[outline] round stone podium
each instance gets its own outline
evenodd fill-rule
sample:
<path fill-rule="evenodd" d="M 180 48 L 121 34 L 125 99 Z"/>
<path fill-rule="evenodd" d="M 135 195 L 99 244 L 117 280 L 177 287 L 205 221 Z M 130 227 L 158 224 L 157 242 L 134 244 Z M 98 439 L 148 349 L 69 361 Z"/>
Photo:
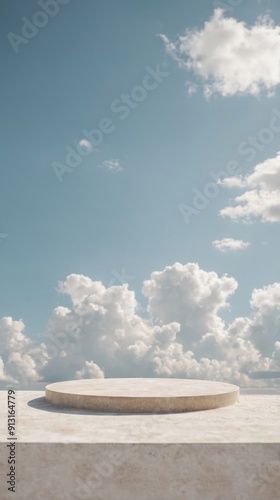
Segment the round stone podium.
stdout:
<path fill-rule="evenodd" d="M 205 380 L 189 379 L 149 378 L 106 378 L 104 379 L 86 379 L 60 382 L 47 385 L 45 389 L 45 398 L 47 402 L 57 406 L 99 412 L 144 413 L 172 413 L 213 409 L 234 404 L 239 399 L 239 387 L 231 384 Z"/>

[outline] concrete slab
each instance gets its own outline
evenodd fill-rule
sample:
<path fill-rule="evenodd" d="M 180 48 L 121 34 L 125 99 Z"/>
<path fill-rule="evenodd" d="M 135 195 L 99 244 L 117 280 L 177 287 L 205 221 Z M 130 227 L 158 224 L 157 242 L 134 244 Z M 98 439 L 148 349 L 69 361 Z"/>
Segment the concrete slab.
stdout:
<path fill-rule="evenodd" d="M 44 400 L 44 391 L 20 391 L 15 394 L 16 434 L 16 494 L 7 491 L 8 462 L 7 391 L 0 391 L 0 430 L 1 500 L 15 499 L 24 500 L 34 499 L 81 500 L 85 499 L 112 500 L 119 498 L 123 500 L 205 500 L 264 500 L 279 500 L 280 479 L 280 389 L 266 391 L 241 391 L 239 401 L 233 406 L 198 412 L 163 414 L 140 414 L 100 413 L 83 410 L 55 407 Z"/>
<path fill-rule="evenodd" d="M 164 413 L 207 410 L 232 405 L 239 399 L 239 387 L 235 385 L 216 381 L 183 379 L 157 378 L 106 378 L 102 379 L 74 380 L 55 383 L 47 385 L 45 391 L 46 400 L 53 405 L 104 412 L 127 412 L 131 413 L 148 412 Z"/>
<path fill-rule="evenodd" d="M 58 408 L 46 402 L 44 396 L 44 391 L 21 391 L 16 393 L 17 437 L 19 442 L 28 443 L 48 442 L 57 443 L 207 443 L 280 443 L 280 391 L 275 390 L 274 394 L 252 394 L 242 395 L 242 390 L 239 401 L 233 406 L 198 412 L 167 414 L 135 414 L 103 413 L 65 408 Z M 0 432 L 5 442 L 7 431 L 7 391 L 0 391 L 0 403 L 1 407 Z"/>

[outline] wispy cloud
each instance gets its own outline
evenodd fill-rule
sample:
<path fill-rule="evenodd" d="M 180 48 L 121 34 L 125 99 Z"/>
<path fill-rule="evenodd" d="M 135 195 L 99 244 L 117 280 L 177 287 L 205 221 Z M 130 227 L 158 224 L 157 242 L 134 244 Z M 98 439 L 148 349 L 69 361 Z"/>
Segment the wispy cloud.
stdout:
<path fill-rule="evenodd" d="M 216 240 L 212 242 L 212 246 L 217 249 L 223 252 L 229 251 L 233 251 L 245 249 L 249 247 L 250 243 L 242 240 L 237 240 L 230 238 L 225 238 L 221 240 Z"/>
<path fill-rule="evenodd" d="M 124 170 L 120 163 L 120 160 L 118 159 L 112 159 L 103 161 L 101 166 L 106 169 L 112 172 L 120 172 Z"/>

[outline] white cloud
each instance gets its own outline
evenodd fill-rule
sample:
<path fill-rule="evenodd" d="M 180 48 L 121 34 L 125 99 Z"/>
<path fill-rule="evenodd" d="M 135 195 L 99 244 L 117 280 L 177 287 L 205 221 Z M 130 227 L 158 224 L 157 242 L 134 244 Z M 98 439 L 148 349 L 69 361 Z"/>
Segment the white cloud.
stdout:
<path fill-rule="evenodd" d="M 15 321 L 10 317 L 5 317 L 0 320 L 0 379 L 12 383 L 19 381 L 23 382 L 38 380 L 39 376 L 38 369 L 41 369 L 47 362 L 48 357 L 47 355 L 46 346 L 42 344 L 35 346 L 29 338 L 25 336 L 24 331 L 25 326 L 22 321 Z M 37 357 L 38 362 L 34 361 Z"/>
<path fill-rule="evenodd" d="M 191 95 L 195 94 L 197 92 L 198 88 L 199 87 L 195 84 L 191 82 L 187 82 L 185 83 L 187 90 L 188 94 Z"/>
<path fill-rule="evenodd" d="M 94 149 L 92 143 L 88 140 L 84 138 L 85 139 L 81 139 L 78 144 L 79 144 L 80 147 L 84 149 L 86 153 L 92 152 Z"/>
<path fill-rule="evenodd" d="M 154 273 L 143 283 L 143 292 L 148 299 L 147 318 L 138 316 L 138 306 L 134 292 L 128 289 L 128 285 L 106 287 L 101 283 L 83 275 L 71 274 L 59 286 L 60 291 L 70 297 L 72 304 L 70 308 L 58 306 L 52 313 L 46 329 L 44 342 L 36 346 L 24 333 L 23 321 L 14 321 L 10 318 L 3 318 L 0 323 L 0 380 L 14 384 L 39 380 L 48 382 L 78 378 L 92 378 L 134 376 L 167 376 L 214 379 L 234 382 L 243 385 L 253 385 L 248 373 L 253 371 L 280 370 L 279 342 L 280 338 L 280 282 L 252 292 L 251 303 L 253 314 L 249 317 L 237 318 L 227 326 L 218 313 L 228 306 L 228 300 L 237 288 L 237 281 L 226 275 L 220 277 L 214 272 L 206 272 L 193 263 L 184 265 L 176 263 Z M 255 385 L 271 384 L 270 380 L 254 381 Z"/>
<path fill-rule="evenodd" d="M 246 242 L 242 240 L 237 240 L 230 238 L 225 238 L 221 240 L 214 240 L 212 243 L 213 247 L 223 252 L 228 251 L 234 251 L 249 248 L 247 247 L 251 244 L 248 242 Z"/>
<path fill-rule="evenodd" d="M 185 348 L 189 349 L 193 349 L 198 339 L 202 338 L 205 333 L 212 333 L 218 336 L 223 334 L 224 326 L 223 322 L 219 316 L 217 311 L 228 307 L 227 299 L 237 289 L 237 282 L 233 278 L 226 276 L 219 277 L 215 272 L 207 272 L 199 268 L 198 264 L 190 263 L 186 265 L 176 263 L 171 266 L 167 266 L 163 271 L 152 273 L 150 280 L 145 281 L 143 287 L 143 294 L 149 298 L 148 311 L 153 319 L 161 324 L 172 322 L 177 322 L 180 326 L 180 333 L 179 337 Z"/>
<path fill-rule="evenodd" d="M 222 186 L 222 187 L 233 188 L 242 188 L 246 186 L 246 184 L 244 180 L 241 176 L 237 177 L 229 177 L 218 181 L 218 184 Z"/>
<path fill-rule="evenodd" d="M 107 160 L 103 161 L 102 166 L 106 169 L 113 172 L 119 172 L 123 171 L 123 167 L 121 166 L 120 161 L 119 159 L 110 159 L 112 160 Z"/>
<path fill-rule="evenodd" d="M 275 283 L 260 289 L 256 289 L 253 291 L 250 303 L 252 308 L 256 311 L 247 336 L 262 353 L 266 356 L 272 356 L 277 343 L 280 339 L 280 283 Z"/>
<path fill-rule="evenodd" d="M 250 222 L 255 218 L 259 218 L 263 222 L 275 222 L 280 221 L 280 152 L 276 157 L 268 159 L 261 163 L 256 165 L 252 174 L 242 177 L 235 178 L 235 177 L 224 179 L 221 183 L 227 187 L 238 187 L 248 189 L 241 195 L 236 197 L 234 200 L 235 205 L 226 207 L 220 211 L 220 215 L 229 217 L 233 220 L 241 220 L 245 222 Z"/>
<path fill-rule="evenodd" d="M 85 361 L 85 364 L 81 371 L 76 371 L 75 375 L 75 379 L 96 378 L 104 378 L 104 373 L 97 364 L 92 361 Z"/>
<path fill-rule="evenodd" d="M 244 94 L 258 95 L 264 88 L 270 96 L 274 88 L 280 83 L 280 27 L 274 25 L 273 21 L 268 15 L 258 18 L 255 24 L 250 27 L 243 22 L 231 17 L 225 17 L 223 9 L 215 9 L 213 15 L 204 25 L 202 29 L 187 29 L 184 35 L 178 36 L 177 40 L 172 42 L 164 35 L 160 35 L 165 44 L 166 51 L 175 59 L 180 67 L 192 71 L 202 82 L 205 95 L 210 96 L 216 93 L 226 96 L 231 96 L 239 93 Z"/>
<path fill-rule="evenodd" d="M 271 369 L 276 371 L 279 370 L 280 362 L 280 343 L 278 340 L 275 344 L 275 350 L 272 356 L 273 362 L 271 368 Z"/>

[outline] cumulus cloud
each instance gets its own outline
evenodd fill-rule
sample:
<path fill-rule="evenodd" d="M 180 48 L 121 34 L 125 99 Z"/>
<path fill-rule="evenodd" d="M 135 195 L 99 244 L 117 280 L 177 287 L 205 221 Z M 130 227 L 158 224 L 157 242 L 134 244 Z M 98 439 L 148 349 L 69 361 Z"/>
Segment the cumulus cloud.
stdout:
<path fill-rule="evenodd" d="M 202 337 L 205 333 L 215 333 L 217 336 L 223 334 L 223 322 L 219 316 L 217 311 L 228 307 L 227 299 L 237 289 L 237 283 L 235 279 L 227 276 L 220 277 L 214 272 L 209 273 L 199 268 L 198 264 L 190 263 L 186 265 L 175 263 L 174 265 L 166 267 L 163 271 L 152 273 L 151 279 L 144 282 L 143 289 L 143 294 L 149 298 L 148 311 L 154 320 L 161 324 L 176 321 L 180 326 L 180 338 L 184 345 L 188 349 L 193 349 L 198 339 Z"/>
<path fill-rule="evenodd" d="M 34 381 L 40 378 L 38 371 L 47 363 L 48 358 L 45 344 L 43 343 L 37 346 L 24 334 L 24 323 L 21 321 L 15 321 L 10 317 L 5 317 L 0 320 L 0 380 L 11 383 Z M 38 362 L 34 361 L 37 356 Z"/>
<path fill-rule="evenodd" d="M 277 356 L 276 352 L 279 348 L 280 332 L 280 283 L 275 283 L 261 289 L 257 289 L 253 291 L 250 303 L 252 308 L 256 311 L 249 331 L 246 334 L 247 338 L 266 356 Z"/>
<path fill-rule="evenodd" d="M 242 240 L 237 240 L 230 238 L 225 238 L 221 240 L 215 240 L 212 242 L 212 246 L 218 250 L 222 252 L 230 251 L 234 251 L 249 248 L 247 247 L 251 244 L 250 243 Z"/>
<path fill-rule="evenodd" d="M 233 220 L 241 220 L 245 222 L 251 222 L 254 218 L 258 218 L 263 222 L 276 222 L 280 221 L 280 152 L 275 157 L 268 159 L 261 163 L 256 165 L 252 174 L 241 177 L 234 177 L 223 179 L 222 184 L 226 187 L 230 188 L 235 187 L 246 189 L 244 193 L 239 196 L 235 197 L 233 205 L 224 208 L 220 211 L 220 215 L 228 217 Z"/>
<path fill-rule="evenodd" d="M 103 161 L 102 166 L 104 168 L 112 172 L 119 172 L 123 171 L 123 167 L 121 166 L 120 161 L 119 159 L 110 159 L 112 160 L 107 160 Z"/>
<path fill-rule="evenodd" d="M 231 96 L 237 94 L 245 94 L 258 95 L 263 88 L 270 95 L 280 82 L 280 27 L 275 25 L 272 19 L 267 15 L 258 18 L 253 26 L 248 26 L 245 22 L 239 21 L 232 17 L 226 17 L 222 9 L 216 8 L 212 17 L 204 25 L 202 29 L 189 29 L 174 41 L 170 41 L 166 35 L 160 35 L 164 42 L 166 51 L 175 59 L 180 67 L 193 72 L 202 83 L 205 95 L 209 97 L 216 93 L 225 96 Z"/>
<path fill-rule="evenodd" d="M 100 282 L 79 274 L 72 274 L 59 284 L 59 291 L 71 298 L 70 308 L 60 306 L 55 308 L 50 317 L 42 343 L 36 345 L 25 335 L 23 322 L 4 317 L 0 324 L 0 381 L 14 384 L 39 380 L 47 382 L 71 379 L 133 376 L 144 377 L 184 377 L 222 380 L 245 385 L 252 385 L 250 373 L 256 371 L 280 370 L 280 282 L 254 291 L 251 299 L 252 315 L 236 319 L 227 326 L 220 315 L 221 311 L 229 306 L 229 299 L 238 286 L 236 280 L 228 275 L 219 276 L 214 272 L 207 272 L 194 263 L 184 264 L 176 263 L 152 274 L 143 284 L 143 293 L 148 300 L 147 313 L 144 318 L 138 314 L 140 309 L 133 291 L 129 289 L 127 284 L 106 287 Z M 253 385 L 272 383 L 266 380 L 255 381 Z"/>
<path fill-rule="evenodd" d="M 75 379 L 96 378 L 104 378 L 104 373 L 97 364 L 92 361 L 85 361 L 85 364 L 81 371 L 76 371 L 75 375 Z"/>

